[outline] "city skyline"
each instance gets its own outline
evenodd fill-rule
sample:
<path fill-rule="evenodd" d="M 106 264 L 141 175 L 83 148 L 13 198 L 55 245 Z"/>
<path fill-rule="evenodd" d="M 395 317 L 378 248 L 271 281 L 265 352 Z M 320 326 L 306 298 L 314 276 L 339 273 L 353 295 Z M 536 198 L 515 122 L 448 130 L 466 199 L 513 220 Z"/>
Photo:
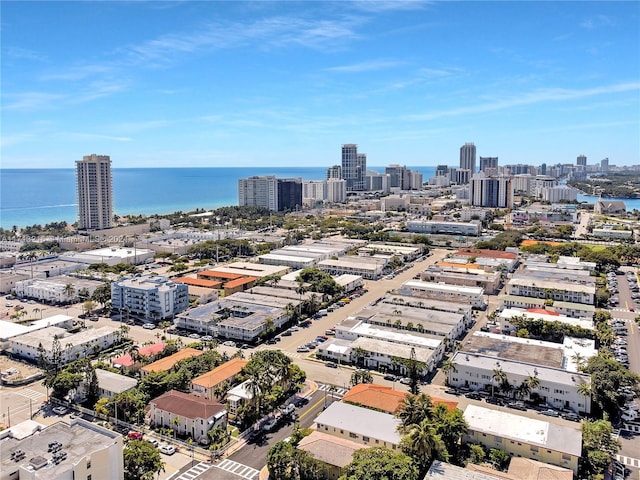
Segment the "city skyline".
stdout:
<path fill-rule="evenodd" d="M 366 154 L 368 166 L 458 164 L 460 145 L 475 142 L 478 157 L 500 157 L 500 164 L 574 163 L 582 153 L 590 166 L 607 157 L 612 165 L 640 165 L 640 5 L 636 2 L 433 2 L 397 1 L 322 2 L 2 2 L 2 168 L 71 168 L 78 154 L 95 151 L 110 154 L 114 168 L 157 167 L 291 166 L 340 164 L 340 145 L 353 142 Z"/>

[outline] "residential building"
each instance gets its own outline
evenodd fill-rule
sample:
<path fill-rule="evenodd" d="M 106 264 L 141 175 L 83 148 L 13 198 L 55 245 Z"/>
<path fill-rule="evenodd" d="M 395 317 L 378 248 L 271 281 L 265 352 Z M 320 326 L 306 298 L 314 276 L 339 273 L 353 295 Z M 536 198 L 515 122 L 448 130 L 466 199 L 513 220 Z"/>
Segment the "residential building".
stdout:
<path fill-rule="evenodd" d="M 342 179 L 338 178 L 331 178 L 327 180 L 327 188 L 326 201 L 330 203 L 344 203 L 346 200 L 346 181 Z"/>
<path fill-rule="evenodd" d="M 465 143 L 460 149 L 460 159 L 459 168 L 462 170 L 466 170 L 470 171 L 471 177 L 476 171 L 476 147 L 474 143 Z"/>
<path fill-rule="evenodd" d="M 34 278 L 16 282 L 14 291 L 18 297 L 33 299 L 52 304 L 65 304 L 78 302 L 83 298 L 88 299 L 97 288 L 103 284 L 103 282 L 77 278 L 64 275 L 48 278 Z"/>
<path fill-rule="evenodd" d="M 303 181 L 302 186 L 303 187 L 302 196 L 303 202 L 312 206 L 317 203 L 320 203 L 325 201 L 327 197 L 327 180 L 311 180 L 307 181 Z"/>
<path fill-rule="evenodd" d="M 112 189 L 111 160 L 109 156 L 92 154 L 76 162 L 77 197 L 78 201 L 78 229 L 83 230 L 98 230 L 110 228 L 113 222 L 113 202 Z"/>
<path fill-rule="evenodd" d="M 592 318 L 596 310 L 594 305 L 590 305 L 570 302 L 554 301 L 552 305 L 548 305 L 549 302 L 544 298 L 538 298 L 514 295 L 500 295 L 499 298 L 500 303 L 498 308 L 543 309 L 570 317 L 579 318 Z"/>
<path fill-rule="evenodd" d="M 163 351 L 166 345 L 163 341 L 157 343 L 143 346 L 139 348 L 137 353 L 139 356 L 148 357 L 153 361 L 159 353 Z M 128 368 L 133 367 L 136 363 L 129 352 L 128 353 L 119 357 L 111 359 L 111 365 L 115 368 Z"/>
<path fill-rule="evenodd" d="M 311 433 L 300 440 L 296 448 L 306 452 L 323 465 L 324 469 L 322 478 L 328 480 L 337 480 L 339 476 L 343 474 L 343 469 L 352 461 L 354 452 L 363 448 L 362 444 L 349 440 L 331 435 L 318 431 L 312 431 Z"/>
<path fill-rule="evenodd" d="M 498 157 L 485 157 L 479 156 L 479 170 L 486 173 L 488 175 L 493 175 L 497 174 L 498 166 Z"/>
<path fill-rule="evenodd" d="M 210 443 L 208 432 L 219 426 L 226 429 L 227 421 L 227 412 L 224 404 L 197 397 L 176 390 L 172 390 L 152 400 L 149 404 L 149 415 L 152 427 L 169 427 L 179 435 L 185 435 L 191 437 L 194 442 L 206 445 Z"/>
<path fill-rule="evenodd" d="M 160 359 L 145 366 L 140 369 L 140 376 L 143 377 L 153 372 L 169 372 L 179 361 L 202 355 L 203 351 L 193 348 L 187 347 L 169 356 Z"/>
<path fill-rule="evenodd" d="M 477 236 L 481 233 L 482 227 L 481 222 L 453 222 L 421 220 L 412 220 L 406 222 L 406 227 L 409 232 L 425 234 L 446 234 L 472 236 Z"/>
<path fill-rule="evenodd" d="M 607 158 L 605 158 L 600 161 L 600 172 L 604 173 L 608 173 L 609 169 L 609 159 Z"/>
<path fill-rule="evenodd" d="M 532 278 L 519 277 L 508 280 L 506 292 L 510 295 L 533 297 L 556 301 L 564 302 L 581 303 L 589 305 L 594 305 L 595 299 L 595 285 L 587 285 L 575 283 L 558 279 L 551 280 L 545 280 L 542 278 Z"/>
<path fill-rule="evenodd" d="M 152 262 L 156 253 L 149 249 L 133 247 L 120 247 L 112 246 L 103 248 L 79 252 L 66 252 L 58 256 L 60 260 L 85 264 L 81 267 L 86 269 L 85 265 L 89 265 L 99 263 L 103 263 L 111 266 L 122 263 L 127 264 L 138 265 Z"/>
<path fill-rule="evenodd" d="M 370 170 L 366 172 L 364 182 L 365 190 L 372 192 L 380 192 L 384 194 L 388 194 L 390 190 L 389 181 L 389 175 Z"/>
<path fill-rule="evenodd" d="M 516 389 L 532 377 L 537 377 L 539 385 L 536 389 L 532 389 L 524 394 L 524 399 L 538 397 L 540 401 L 558 409 L 565 409 L 588 414 L 591 412 L 591 398 L 580 394 L 580 385 L 590 382 L 590 375 L 565 370 L 561 367 L 542 365 L 540 363 L 554 364 L 561 363 L 563 355 L 562 348 L 555 349 L 547 347 L 523 348 L 523 344 L 504 344 L 490 346 L 484 351 L 480 350 L 475 352 L 462 350 L 455 353 L 451 360 L 453 368 L 448 373 L 449 384 L 456 387 L 464 387 L 476 390 L 490 391 L 502 388 L 493 379 L 495 371 L 499 370 L 504 373 L 512 389 Z M 547 356 L 543 358 L 535 358 L 536 353 Z M 509 349 L 506 354 L 499 349 Z M 515 359 L 503 358 L 508 355 Z"/>
<path fill-rule="evenodd" d="M 351 404 L 391 414 L 394 414 L 403 403 L 407 396 L 406 392 L 394 389 L 394 388 L 376 384 L 363 383 L 354 386 L 342 397 L 342 402 Z M 457 407 L 457 402 L 451 402 L 440 399 L 436 397 L 432 397 L 433 404 L 444 404 L 451 410 Z"/>
<path fill-rule="evenodd" d="M 4 342 L 8 339 L 22 335 L 31 332 L 54 326 L 67 330 L 73 326 L 74 321 L 74 317 L 60 314 L 37 320 L 32 320 L 26 323 L 17 323 L 11 320 L 0 320 L 0 342 Z"/>
<path fill-rule="evenodd" d="M 278 211 L 278 197 L 277 180 L 275 176 L 252 176 L 248 178 L 238 180 L 238 186 L 239 206 L 260 206 L 273 211 Z"/>
<path fill-rule="evenodd" d="M 346 182 L 346 187 L 347 191 L 364 191 L 364 179 L 366 172 L 366 154 L 358 153 L 356 144 L 342 144 L 342 177 Z"/>
<path fill-rule="evenodd" d="M 505 176 L 499 177 L 488 177 L 482 172 L 472 176 L 470 197 L 472 206 L 488 208 L 513 208 L 513 186 L 510 178 Z"/>
<path fill-rule="evenodd" d="M 108 348 L 116 343 L 119 339 L 119 329 L 107 326 L 87 330 L 74 334 L 69 334 L 65 329 L 52 326 L 13 337 L 8 340 L 7 345 L 13 355 L 37 362 L 41 356 L 45 356 L 49 361 L 56 361 L 63 364 L 85 357 L 88 353 L 93 354 Z M 57 346 L 60 350 L 59 359 L 52 357 L 58 353 L 54 349 L 55 342 L 59 342 Z"/>
<path fill-rule="evenodd" d="M 248 380 L 234 387 L 227 392 L 227 396 L 226 398 L 228 413 L 231 418 L 234 418 L 237 414 L 240 408 L 244 405 L 253 403 L 254 396 L 260 392 L 258 391 L 254 391 L 250 385 L 250 381 Z"/>
<path fill-rule="evenodd" d="M 212 400 L 216 397 L 216 390 L 220 385 L 227 384 L 232 384 L 237 376 L 248 362 L 239 358 L 234 358 L 197 377 L 192 380 L 190 386 L 190 393 L 196 396 Z"/>
<path fill-rule="evenodd" d="M 575 476 L 578 472 L 578 464 L 582 451 L 582 434 L 580 429 L 492 409 L 472 405 L 468 405 L 464 412 L 464 417 L 470 426 L 464 441 L 479 443 L 488 448 L 502 449 L 515 457 L 523 457 L 558 466 L 572 470 Z"/>
<path fill-rule="evenodd" d="M 342 166 L 340 165 L 333 165 L 327 169 L 327 180 L 332 179 L 343 179 L 342 172 Z"/>
<path fill-rule="evenodd" d="M 615 201 L 599 199 L 594 206 L 594 212 L 601 214 L 611 214 L 626 213 L 626 208 L 624 201 Z"/>
<path fill-rule="evenodd" d="M 441 284 L 429 282 L 415 281 L 407 281 L 402 284 L 401 291 L 406 290 L 417 296 L 423 296 L 426 298 L 432 298 L 459 303 L 467 303 L 478 309 L 486 309 L 487 303 L 484 293 L 483 287 L 471 287 Z"/>
<path fill-rule="evenodd" d="M 519 258 L 517 254 L 512 252 L 494 250 L 470 248 L 462 248 L 446 256 L 446 262 L 453 262 L 462 261 L 465 263 L 474 263 L 479 265 L 486 269 L 493 269 L 504 270 L 510 272 L 514 272 L 519 264 Z"/>
<path fill-rule="evenodd" d="M 584 155 L 580 155 L 577 157 L 576 164 L 576 165 L 586 167 L 587 165 L 587 157 Z"/>
<path fill-rule="evenodd" d="M 397 429 L 401 421 L 392 415 L 345 403 L 334 402 L 317 417 L 315 421 L 317 431 L 356 442 L 369 447 L 379 446 L 395 450 L 399 448 L 401 437 Z"/>
<path fill-rule="evenodd" d="M 461 467 L 436 460 L 432 464 L 424 479 L 422 480 L 573 480 L 574 476 L 573 472 L 569 469 L 556 466 L 522 457 L 512 457 L 507 472 L 499 471 L 492 467 L 470 463 L 465 467 Z"/>
<path fill-rule="evenodd" d="M 65 480 L 80 479 L 103 480 L 124 480 L 123 439 L 120 433 L 81 419 L 77 418 L 67 422 L 59 421 L 47 426 L 31 420 L 26 421 L 0 432 L 0 479 L 5 480 L 23 479 L 36 480 Z"/>
<path fill-rule="evenodd" d="M 98 398 L 105 398 L 109 399 L 120 393 L 122 393 L 136 386 L 138 382 L 135 378 L 115 373 L 110 371 L 96 368 L 95 371 L 98 382 L 98 389 L 97 394 Z M 86 399 L 88 386 L 85 378 L 75 390 L 75 393 L 70 393 L 69 397 L 80 403 Z"/>
<path fill-rule="evenodd" d="M 294 211 L 300 209 L 302 206 L 302 178 L 297 178 L 295 179 L 277 179 L 277 211 Z"/>
<path fill-rule="evenodd" d="M 345 256 L 338 259 L 326 259 L 318 263 L 318 268 L 332 275 L 350 274 L 360 276 L 365 279 L 375 280 L 381 278 L 384 267 L 388 264 L 388 260 L 376 257 Z"/>
<path fill-rule="evenodd" d="M 186 284 L 172 282 L 164 277 L 151 275 L 137 276 L 126 278 L 111 284 L 111 300 L 113 309 L 149 320 L 161 320 L 171 318 L 188 308 L 188 288 Z"/>
<path fill-rule="evenodd" d="M 483 288 L 486 294 L 494 294 L 501 288 L 501 272 L 487 272 L 478 265 L 474 264 L 466 264 L 458 266 L 454 264 L 440 264 L 430 266 L 419 275 L 422 281 L 437 283 L 444 283 L 452 285 L 471 286 L 478 286 Z"/>

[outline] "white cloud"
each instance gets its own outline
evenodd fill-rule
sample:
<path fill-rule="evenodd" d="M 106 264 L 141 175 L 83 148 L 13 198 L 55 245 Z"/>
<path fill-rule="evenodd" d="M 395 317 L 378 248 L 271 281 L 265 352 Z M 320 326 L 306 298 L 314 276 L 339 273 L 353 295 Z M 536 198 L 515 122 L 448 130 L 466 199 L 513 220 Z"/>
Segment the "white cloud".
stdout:
<path fill-rule="evenodd" d="M 449 117 L 497 111 L 527 105 L 549 102 L 558 102 L 567 101 L 599 95 L 619 93 L 633 91 L 640 91 L 640 82 L 633 82 L 579 90 L 556 88 L 541 89 L 520 95 L 507 98 L 493 102 L 425 113 L 421 114 L 409 115 L 407 118 L 411 120 L 431 120 L 445 117 Z"/>
<path fill-rule="evenodd" d="M 402 61 L 384 60 L 372 60 L 353 64 L 326 68 L 326 70 L 336 72 L 361 72 L 382 70 L 404 65 L 406 62 Z"/>
<path fill-rule="evenodd" d="M 46 108 L 51 108 L 53 104 L 65 99 L 66 95 L 41 92 L 22 92 L 24 93 L 5 94 L 5 103 L 3 107 L 4 110 L 9 110 L 28 111 Z"/>
<path fill-rule="evenodd" d="M 587 29 L 594 29 L 598 28 L 614 26 L 616 24 L 611 17 L 604 15 L 597 15 L 584 20 L 580 23 L 580 27 Z"/>

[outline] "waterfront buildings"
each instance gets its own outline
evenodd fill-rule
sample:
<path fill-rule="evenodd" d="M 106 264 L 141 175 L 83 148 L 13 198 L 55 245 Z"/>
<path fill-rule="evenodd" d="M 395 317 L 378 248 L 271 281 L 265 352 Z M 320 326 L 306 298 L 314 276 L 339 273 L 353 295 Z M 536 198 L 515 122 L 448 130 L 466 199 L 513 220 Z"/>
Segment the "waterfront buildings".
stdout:
<path fill-rule="evenodd" d="M 111 228 L 113 220 L 113 204 L 112 189 L 111 160 L 109 156 L 92 154 L 88 156 L 84 156 L 82 160 L 76 161 L 76 170 L 79 230 L 97 230 Z"/>
<path fill-rule="evenodd" d="M 151 320 L 159 320 L 171 318 L 188 308 L 188 289 L 187 285 L 170 281 L 163 277 L 147 275 L 148 276 L 135 276 L 111 283 L 111 297 L 112 307 L 120 312 L 125 311 L 132 315 Z"/>
<path fill-rule="evenodd" d="M 473 176 L 471 180 L 471 186 L 470 197 L 472 206 L 491 208 L 513 208 L 513 189 L 511 179 L 503 176 L 499 177 L 488 177 L 482 172 Z"/>
<path fill-rule="evenodd" d="M 469 172 L 469 177 L 473 176 L 476 171 L 476 147 L 474 143 L 465 143 L 460 149 L 460 161 L 459 166 L 460 170 L 465 170 Z M 468 183 L 467 181 L 462 183 Z"/>
<path fill-rule="evenodd" d="M 248 178 L 238 180 L 238 201 L 239 206 L 260 206 L 273 211 L 279 211 L 294 210 L 302 206 L 302 179 L 298 178 L 292 179 L 279 179 L 272 175 L 265 176 L 252 176 Z"/>

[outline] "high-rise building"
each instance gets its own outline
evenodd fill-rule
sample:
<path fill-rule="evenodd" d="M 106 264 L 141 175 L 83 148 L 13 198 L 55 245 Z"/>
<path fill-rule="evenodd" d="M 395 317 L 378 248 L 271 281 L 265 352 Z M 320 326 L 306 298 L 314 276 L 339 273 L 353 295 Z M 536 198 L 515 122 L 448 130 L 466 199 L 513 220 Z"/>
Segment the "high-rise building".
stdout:
<path fill-rule="evenodd" d="M 449 174 L 449 167 L 446 165 L 437 165 L 435 172 L 435 176 L 448 176 Z"/>
<path fill-rule="evenodd" d="M 288 179 L 277 179 L 277 211 L 298 210 L 302 205 L 302 178 L 290 178 Z"/>
<path fill-rule="evenodd" d="M 476 206 L 490 208 L 513 208 L 513 190 L 511 178 L 506 177 L 487 177 L 482 173 L 474 175 L 471 181 L 471 188 L 470 197 L 472 206 Z"/>
<path fill-rule="evenodd" d="M 254 176 L 244 179 L 238 179 L 238 201 L 239 206 L 261 206 L 273 211 L 294 210 L 302 205 L 302 181 L 300 178 L 294 179 L 277 179 L 275 176 L 269 175 L 267 176 Z"/>
<path fill-rule="evenodd" d="M 356 144 L 344 144 L 342 147 L 342 178 L 346 181 L 347 191 L 364 191 L 364 179 L 366 172 L 366 154 L 358 153 Z"/>
<path fill-rule="evenodd" d="M 479 167 L 480 171 L 487 173 L 488 170 L 493 172 L 493 173 L 497 172 L 498 166 L 498 157 L 485 157 L 479 156 Z"/>
<path fill-rule="evenodd" d="M 327 169 L 327 179 L 331 179 L 333 178 L 338 179 L 342 179 L 342 166 L 340 165 L 333 165 Z"/>
<path fill-rule="evenodd" d="M 113 219 L 113 208 L 111 166 L 110 156 L 93 154 L 88 156 L 83 156 L 83 160 L 76 161 L 76 170 L 79 230 L 97 230 L 111 228 Z"/>
<path fill-rule="evenodd" d="M 609 159 L 607 158 L 603 159 L 602 159 L 600 163 L 600 171 L 604 173 L 607 173 L 609 169 Z"/>
<path fill-rule="evenodd" d="M 587 157 L 584 155 L 580 155 L 577 157 L 576 164 L 577 165 L 586 167 L 587 163 Z"/>
<path fill-rule="evenodd" d="M 275 176 L 254 176 L 247 178 L 238 180 L 238 188 L 239 206 L 261 206 L 273 211 L 278 211 L 277 196 L 277 180 Z"/>
<path fill-rule="evenodd" d="M 326 201 L 332 203 L 344 203 L 346 200 L 346 181 L 342 179 L 331 178 L 327 180 L 327 196 Z"/>
<path fill-rule="evenodd" d="M 474 143 L 465 143 L 460 149 L 460 163 L 459 168 L 462 170 L 470 170 L 472 176 L 476 173 L 476 147 Z"/>

